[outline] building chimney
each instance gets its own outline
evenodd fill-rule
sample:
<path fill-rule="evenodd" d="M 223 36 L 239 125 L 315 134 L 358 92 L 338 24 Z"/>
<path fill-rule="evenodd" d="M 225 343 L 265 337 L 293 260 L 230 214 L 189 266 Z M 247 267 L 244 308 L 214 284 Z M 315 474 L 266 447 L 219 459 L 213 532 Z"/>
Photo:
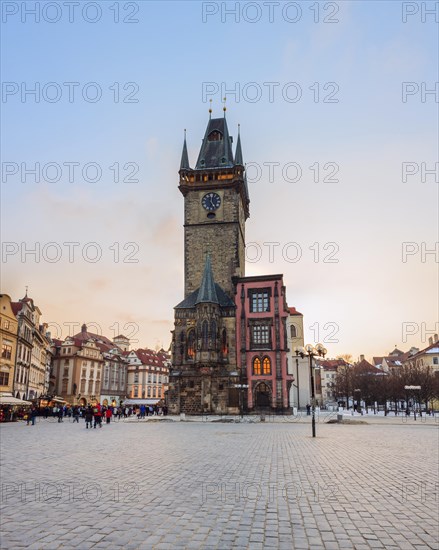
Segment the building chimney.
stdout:
<path fill-rule="evenodd" d="M 81 332 L 84 334 L 87 333 L 87 327 L 85 323 L 84 323 L 81 328 Z"/>
<path fill-rule="evenodd" d="M 364 361 L 365 357 L 364 355 L 360 355 L 360 362 L 363 361 Z"/>
<path fill-rule="evenodd" d="M 439 341 L 438 335 L 436 332 L 434 335 L 434 343 Z"/>
<path fill-rule="evenodd" d="M 433 345 L 433 338 L 434 337 L 430 336 L 428 341 L 429 345 L 429 346 Z"/>

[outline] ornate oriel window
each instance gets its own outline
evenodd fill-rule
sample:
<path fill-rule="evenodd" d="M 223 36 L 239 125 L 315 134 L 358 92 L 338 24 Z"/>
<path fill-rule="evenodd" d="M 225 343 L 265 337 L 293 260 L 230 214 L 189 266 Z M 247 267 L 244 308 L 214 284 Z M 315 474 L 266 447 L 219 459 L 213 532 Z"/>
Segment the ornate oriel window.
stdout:
<path fill-rule="evenodd" d="M 267 357 L 266 356 L 263 360 L 262 365 L 262 371 L 264 375 L 268 375 L 271 374 L 271 362 L 269 358 Z"/>
<path fill-rule="evenodd" d="M 253 375 L 261 375 L 261 361 L 259 357 L 255 357 L 253 361 Z"/>

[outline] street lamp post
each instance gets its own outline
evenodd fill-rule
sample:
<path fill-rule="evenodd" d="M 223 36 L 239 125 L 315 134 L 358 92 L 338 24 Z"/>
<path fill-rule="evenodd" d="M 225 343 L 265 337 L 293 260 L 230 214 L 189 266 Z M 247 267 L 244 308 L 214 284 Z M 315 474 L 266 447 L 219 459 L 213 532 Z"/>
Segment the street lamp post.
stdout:
<path fill-rule="evenodd" d="M 315 418 L 315 389 L 314 382 L 313 359 L 316 356 L 325 357 L 327 351 L 322 344 L 317 344 L 315 347 L 310 344 L 304 347 L 300 347 L 295 349 L 296 356 L 304 357 L 308 356 L 309 360 L 310 374 L 311 396 L 312 404 L 312 437 L 316 437 Z"/>

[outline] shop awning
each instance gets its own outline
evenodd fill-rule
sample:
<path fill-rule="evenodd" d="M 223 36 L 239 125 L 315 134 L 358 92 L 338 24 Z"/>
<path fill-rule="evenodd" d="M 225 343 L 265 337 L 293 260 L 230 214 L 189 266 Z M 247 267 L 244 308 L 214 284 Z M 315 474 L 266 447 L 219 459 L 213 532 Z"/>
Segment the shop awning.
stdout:
<path fill-rule="evenodd" d="M 136 405 L 154 405 L 161 401 L 161 399 L 137 399 L 133 398 L 135 399 L 127 399 L 123 401 L 123 406 Z"/>
<path fill-rule="evenodd" d="M 14 397 L 11 395 L 0 395 L 0 405 L 19 405 L 23 406 L 32 404 L 31 402 L 22 400 Z"/>

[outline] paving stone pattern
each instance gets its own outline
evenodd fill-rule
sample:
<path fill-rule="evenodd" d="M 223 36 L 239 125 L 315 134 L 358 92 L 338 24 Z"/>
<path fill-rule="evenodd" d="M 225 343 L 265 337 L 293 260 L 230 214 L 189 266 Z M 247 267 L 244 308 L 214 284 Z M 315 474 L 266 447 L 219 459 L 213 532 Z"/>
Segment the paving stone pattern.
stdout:
<path fill-rule="evenodd" d="M 33 428 L 22 423 L 1 425 L 1 549 L 155 549 L 279 549 L 290 550 L 387 549 L 438 549 L 438 425 L 434 423 L 374 423 L 367 425 L 341 425 L 317 424 L 317 439 L 310 438 L 310 424 L 302 423 L 122 422 L 87 431 L 83 422 L 78 425 L 67 421 L 60 424 L 39 420 Z"/>

